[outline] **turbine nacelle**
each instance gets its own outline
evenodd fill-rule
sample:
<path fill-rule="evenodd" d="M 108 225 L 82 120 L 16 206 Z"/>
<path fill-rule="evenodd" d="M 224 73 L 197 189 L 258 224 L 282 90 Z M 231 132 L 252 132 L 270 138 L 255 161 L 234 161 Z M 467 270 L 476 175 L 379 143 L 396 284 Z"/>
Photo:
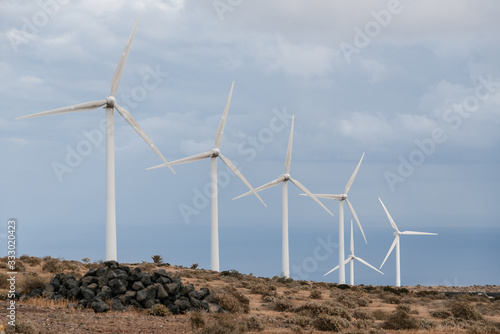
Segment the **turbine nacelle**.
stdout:
<path fill-rule="evenodd" d="M 212 157 L 214 157 L 214 158 L 219 156 L 220 154 L 220 150 L 218 148 L 214 148 L 213 150 L 212 148 Z"/>
<path fill-rule="evenodd" d="M 348 194 L 340 194 L 342 195 L 338 195 L 341 197 L 337 200 L 342 201 L 346 200 L 348 196 L 346 195 Z"/>
<path fill-rule="evenodd" d="M 116 102 L 116 100 L 114 96 L 110 96 L 106 98 L 106 103 L 105 108 L 113 108 L 115 106 Z"/>
<path fill-rule="evenodd" d="M 291 178 L 290 174 L 283 174 L 284 180 L 285 181 L 289 181 Z"/>
<path fill-rule="evenodd" d="M 401 232 L 396 231 L 392 233 L 394 234 L 393 235 L 396 237 L 402 234 L 401 233 Z"/>

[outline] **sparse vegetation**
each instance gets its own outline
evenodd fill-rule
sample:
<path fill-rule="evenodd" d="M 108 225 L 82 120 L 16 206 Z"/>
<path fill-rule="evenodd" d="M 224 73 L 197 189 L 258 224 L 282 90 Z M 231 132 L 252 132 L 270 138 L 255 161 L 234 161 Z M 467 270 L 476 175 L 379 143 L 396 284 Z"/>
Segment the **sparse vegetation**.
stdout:
<path fill-rule="evenodd" d="M 197 269 L 199 265 L 198 263 L 193 263 L 190 268 L 191 269 Z"/>
<path fill-rule="evenodd" d="M 20 284 L 20 288 L 21 292 L 27 294 L 31 292 L 33 290 L 39 288 L 43 288 L 43 287 L 47 282 L 47 280 L 42 277 L 35 272 L 32 272 L 24 274 L 22 280 Z"/>

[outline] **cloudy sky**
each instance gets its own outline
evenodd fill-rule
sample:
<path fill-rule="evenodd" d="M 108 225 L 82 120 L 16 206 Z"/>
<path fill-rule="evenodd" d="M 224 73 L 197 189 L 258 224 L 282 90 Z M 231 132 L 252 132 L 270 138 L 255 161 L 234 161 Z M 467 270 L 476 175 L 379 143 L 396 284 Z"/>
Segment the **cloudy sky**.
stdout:
<path fill-rule="evenodd" d="M 102 137 L 103 109 L 16 121 L 16 117 L 107 97 L 117 62 L 140 12 L 141 18 L 117 96 L 118 103 L 127 108 L 169 161 L 211 149 L 231 83 L 236 82 L 221 149 L 242 171 L 255 188 L 282 175 L 291 119 L 295 114 L 295 132 L 291 175 L 315 193 L 341 193 L 364 151 L 365 157 L 349 196 L 367 233 L 368 245 L 364 245 L 356 228 L 357 255 L 379 267 L 392 241 L 392 229 L 376 197 L 381 197 L 401 230 L 410 229 L 441 233 L 438 237 L 407 237 L 402 245 L 403 284 L 499 284 L 500 267 L 498 263 L 500 168 L 500 3 L 492 0 L 396 1 L 367 1 L 362 4 L 343 1 L 252 0 L 195 0 L 72 1 L 65 0 L 23 1 L 0 1 L 0 145 L 2 160 L 0 167 L 0 218 L 6 222 L 11 216 L 19 220 L 18 252 L 41 256 L 49 255 L 75 259 L 104 257 L 105 198 L 105 146 Z M 167 169 L 144 170 L 162 162 L 118 113 L 115 121 L 118 258 L 124 262 L 148 260 L 152 254 L 162 254 L 166 261 L 187 266 L 195 262 L 208 269 L 210 210 L 205 190 L 209 182 L 209 160 L 175 167 L 176 176 Z M 221 186 L 219 197 L 219 223 L 221 238 L 221 268 L 272 276 L 280 273 L 281 198 L 279 186 L 262 193 L 267 209 L 254 197 L 230 200 L 247 189 L 219 163 Z M 313 258 L 320 237 L 338 240 L 338 203 L 324 200 L 336 217 L 332 217 L 290 184 L 290 263 L 308 272 L 309 278 L 336 281 L 335 275 L 323 279 L 322 274 L 337 263 L 336 251 L 326 261 Z M 385 277 L 361 268 L 358 277 L 363 283 L 390 284 L 394 281 L 394 257 L 389 258 Z M 346 224 L 353 217 L 346 211 Z"/>

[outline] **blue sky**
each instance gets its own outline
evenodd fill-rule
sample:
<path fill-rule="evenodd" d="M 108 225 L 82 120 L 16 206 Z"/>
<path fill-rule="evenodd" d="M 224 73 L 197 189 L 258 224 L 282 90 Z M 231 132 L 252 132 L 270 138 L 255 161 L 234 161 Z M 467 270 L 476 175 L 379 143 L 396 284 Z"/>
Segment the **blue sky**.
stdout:
<path fill-rule="evenodd" d="M 239 166 L 254 188 L 283 174 L 291 115 L 296 115 L 291 175 L 315 193 L 341 193 L 363 152 L 365 157 L 349 196 L 367 233 L 368 245 L 357 239 L 357 255 L 379 267 L 392 241 L 392 229 L 376 197 L 381 197 L 401 230 L 418 230 L 441 233 L 436 237 L 410 237 L 402 241 L 402 260 L 417 261 L 414 265 L 403 265 L 403 282 L 437 284 L 457 278 L 460 284 L 476 284 L 467 265 L 472 257 L 483 284 L 498 284 L 500 266 L 488 260 L 500 252 L 492 236 L 500 237 L 499 210 L 500 120 L 499 2 L 492 1 L 371 1 L 365 4 L 321 1 L 180 1 L 54 1 L 4 1 L 0 3 L 0 147 L 3 159 L 0 168 L 0 219 L 16 218 L 19 222 L 19 252 L 42 256 L 47 254 L 73 259 L 104 257 L 105 186 L 105 148 L 100 125 L 104 118 L 104 110 L 20 120 L 15 117 L 107 97 L 113 73 L 138 14 L 142 15 L 116 99 L 131 113 L 169 161 L 211 149 L 230 86 L 236 81 L 221 151 Z M 203 192 L 209 181 L 209 160 L 175 167 L 176 176 L 167 169 L 144 171 L 161 162 L 129 125 L 116 113 L 115 122 L 118 251 L 119 261 L 141 261 L 160 253 L 171 263 L 209 267 L 209 205 Z M 221 268 L 270 275 L 280 274 L 281 195 L 278 187 L 261 193 L 269 208 L 264 208 L 254 196 L 231 201 L 247 188 L 219 164 L 223 186 L 219 194 L 219 228 L 221 236 Z M 336 217 L 332 218 L 312 200 L 298 196 L 299 190 L 289 185 L 291 266 L 313 256 L 318 237 L 338 238 L 338 202 L 324 200 Z M 363 283 L 392 284 L 394 270 L 390 266 L 382 279 L 360 269 L 356 279 Z M 309 275 L 316 280 L 338 260 L 335 254 Z M 443 260 L 453 264 L 453 270 L 441 273 Z M 436 277 L 417 278 L 423 272 Z M 63 174 L 54 167 L 67 166 Z M 346 224 L 353 217 L 346 211 Z M 324 279 L 336 281 L 336 275 Z"/>

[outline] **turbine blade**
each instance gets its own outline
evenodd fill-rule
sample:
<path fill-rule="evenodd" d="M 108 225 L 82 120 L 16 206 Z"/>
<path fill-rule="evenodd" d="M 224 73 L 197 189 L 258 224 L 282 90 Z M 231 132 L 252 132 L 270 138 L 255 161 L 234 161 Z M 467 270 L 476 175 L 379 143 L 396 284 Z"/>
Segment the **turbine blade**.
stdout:
<path fill-rule="evenodd" d="M 115 103 L 115 108 L 120 114 L 129 124 L 143 139 L 153 150 L 162 160 L 167 167 L 175 174 L 175 173 L 170 165 L 152 141 L 146 134 L 140 126 L 128 111 L 119 105 Z"/>
<path fill-rule="evenodd" d="M 325 274 L 323 275 L 325 276 L 331 273 L 339 268 L 339 265 L 337 265 L 337 266 Z"/>
<path fill-rule="evenodd" d="M 387 209 L 380 198 L 380 197 L 378 198 L 384 209 L 393 229 L 399 232 L 399 231 L 395 223 Z"/>
<path fill-rule="evenodd" d="M 290 171 L 291 164 L 292 146 L 293 139 L 294 121 L 294 116 L 292 116 L 292 121 L 291 128 L 288 145 L 286 158 L 285 163 L 285 168 L 287 175 Z"/>
<path fill-rule="evenodd" d="M 364 157 L 364 152 L 354 172 L 348 182 L 345 189 L 345 194 L 348 194 L 349 191 L 356 176 L 360 166 Z"/>
<path fill-rule="evenodd" d="M 392 251 L 394 248 L 399 239 L 399 235 L 397 235 L 394 240 L 384 260 L 381 266 L 380 265 L 380 270 L 384 264 Z"/>
<path fill-rule="evenodd" d="M 353 223 L 351 219 L 351 235 L 350 250 L 352 255 L 354 255 L 354 246 L 353 229 Z"/>
<path fill-rule="evenodd" d="M 331 215 L 333 216 L 333 215 L 319 199 L 314 195 L 302 184 L 298 181 L 292 178 L 290 178 L 290 181 L 309 196 L 315 201 L 322 207 Z"/>
<path fill-rule="evenodd" d="M 349 207 L 361 231 L 365 241 L 366 244 L 367 242 L 367 240 L 362 227 L 359 221 L 357 214 L 355 212 L 353 207 L 350 202 L 349 202 L 348 199 L 345 200 Z"/>
<path fill-rule="evenodd" d="M 233 81 L 230 91 L 221 120 L 216 134 L 215 141 L 216 148 L 219 148 L 222 138 L 227 118 L 229 108 L 233 91 L 234 86 L 234 82 Z"/>
<path fill-rule="evenodd" d="M 373 266 L 361 258 L 357 257 L 355 257 L 355 259 L 369 267 L 378 272 L 382 274 L 385 274 L 382 272 L 378 269 Z"/>
<path fill-rule="evenodd" d="M 229 159 L 221 154 L 219 154 L 220 159 L 237 175 L 240 179 L 250 190 L 250 192 L 254 194 L 261 202 L 266 208 L 267 206 L 265 203 L 255 190 L 243 175 Z"/>
<path fill-rule="evenodd" d="M 324 198 L 337 200 L 342 198 L 342 195 L 328 194 L 313 194 L 318 198 Z M 302 196 L 309 196 L 306 194 L 299 194 Z"/>
<path fill-rule="evenodd" d="M 408 235 L 437 235 L 437 233 L 420 232 L 412 231 L 403 231 L 405 232 L 401 232 L 401 234 Z"/>
<path fill-rule="evenodd" d="M 102 106 L 108 102 L 105 100 L 100 100 L 84 103 L 78 104 L 66 107 L 51 110 L 24 116 L 18 118 L 16 119 L 21 119 L 34 117 L 51 115 L 67 113 L 73 112 L 86 111 L 92 110 Z"/>
<path fill-rule="evenodd" d="M 139 22 L 140 16 L 139 14 L 139 16 L 134 27 L 132 32 L 126 45 L 116 69 L 111 82 L 111 96 L 115 96 L 117 90 L 119 86 L 127 60 L 131 47 L 134 36 Z"/>
<path fill-rule="evenodd" d="M 171 162 L 167 164 L 162 164 L 152 167 L 147 168 L 147 170 L 150 170 L 158 168 L 176 165 L 202 160 L 209 157 L 213 155 L 213 151 L 207 151 L 209 152 L 202 153 L 188 157 L 176 160 Z"/>
<path fill-rule="evenodd" d="M 280 176 L 279 178 L 270 182 L 266 184 L 261 186 L 254 189 L 255 192 L 259 192 L 266 189 L 273 187 L 279 184 L 283 181 L 284 181 L 284 176 Z M 248 191 L 250 192 L 247 192 L 234 198 L 233 199 L 233 200 L 236 199 L 252 194 L 252 191 Z"/>

